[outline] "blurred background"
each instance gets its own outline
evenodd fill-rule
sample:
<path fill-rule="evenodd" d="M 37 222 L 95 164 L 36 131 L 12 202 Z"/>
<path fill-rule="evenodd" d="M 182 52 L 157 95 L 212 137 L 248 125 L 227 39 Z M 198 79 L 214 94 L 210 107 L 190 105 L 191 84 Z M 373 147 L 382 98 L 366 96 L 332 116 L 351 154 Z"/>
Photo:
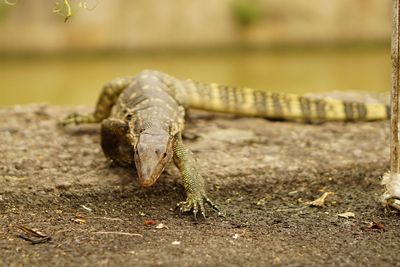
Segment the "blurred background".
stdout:
<path fill-rule="evenodd" d="M 0 106 L 38 102 L 60 105 L 95 105 L 102 84 L 118 76 L 132 75 L 143 69 L 157 69 L 179 77 L 231 85 L 252 87 L 280 92 L 302 93 L 341 90 L 372 92 L 390 92 L 390 67 L 391 0 L 182 0 L 114 0 L 70 1 L 74 15 L 65 23 L 63 17 L 52 12 L 56 1 L 50 0 L 35 1 L 31 0 L 9 1 L 0 0 Z"/>

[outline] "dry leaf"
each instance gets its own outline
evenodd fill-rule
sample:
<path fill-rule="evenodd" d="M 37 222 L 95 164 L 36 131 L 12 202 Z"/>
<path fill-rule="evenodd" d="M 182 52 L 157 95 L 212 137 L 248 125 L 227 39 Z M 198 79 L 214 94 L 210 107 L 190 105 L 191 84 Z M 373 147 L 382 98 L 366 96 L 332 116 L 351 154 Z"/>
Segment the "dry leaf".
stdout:
<path fill-rule="evenodd" d="M 382 223 L 375 221 L 373 221 L 369 223 L 368 228 L 372 229 L 383 230 L 385 229 L 384 223 L 383 225 Z"/>
<path fill-rule="evenodd" d="M 163 228 L 168 229 L 168 226 L 164 225 L 166 224 L 160 223 L 154 228 L 159 229 L 165 229 Z"/>
<path fill-rule="evenodd" d="M 18 236 L 23 239 L 29 241 L 33 244 L 38 244 L 47 242 L 51 240 L 51 237 L 44 234 L 34 229 L 32 229 L 26 226 L 20 225 L 15 226 L 27 234 L 26 235 L 22 234 L 19 234 Z"/>
<path fill-rule="evenodd" d="M 85 224 L 86 222 L 85 217 L 82 215 L 78 213 L 76 215 L 75 213 L 75 218 L 71 220 L 74 222 L 80 224 Z"/>
<path fill-rule="evenodd" d="M 148 226 L 153 225 L 157 224 L 156 223 L 156 221 L 152 220 L 145 220 L 144 223 L 144 225 Z"/>

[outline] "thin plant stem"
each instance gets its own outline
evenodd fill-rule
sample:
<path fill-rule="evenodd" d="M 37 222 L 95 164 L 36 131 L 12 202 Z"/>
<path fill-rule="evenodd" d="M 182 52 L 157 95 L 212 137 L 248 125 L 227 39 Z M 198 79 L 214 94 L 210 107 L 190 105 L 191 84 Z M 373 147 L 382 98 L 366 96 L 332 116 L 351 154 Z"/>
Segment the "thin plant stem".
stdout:
<path fill-rule="evenodd" d="M 399 28 L 400 23 L 399 19 L 400 9 L 399 4 L 400 0 L 393 0 L 393 9 L 392 32 L 391 57 L 392 59 L 392 80 L 391 103 L 391 124 L 390 163 L 390 170 L 392 174 L 399 173 L 399 166 L 400 168 L 399 159 L 399 153 L 400 149 L 399 144 L 398 128 L 399 116 L 399 69 L 400 65 L 399 58 L 400 43 Z"/>

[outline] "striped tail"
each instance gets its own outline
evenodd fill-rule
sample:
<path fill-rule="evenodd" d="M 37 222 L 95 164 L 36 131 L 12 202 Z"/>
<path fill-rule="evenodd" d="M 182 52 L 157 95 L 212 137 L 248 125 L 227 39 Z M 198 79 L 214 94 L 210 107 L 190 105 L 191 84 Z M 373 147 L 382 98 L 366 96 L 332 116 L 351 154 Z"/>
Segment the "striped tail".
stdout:
<path fill-rule="evenodd" d="M 275 93 L 249 88 L 238 88 L 214 84 L 202 83 L 189 80 L 184 80 L 181 85 L 186 91 L 186 103 L 188 107 L 198 109 L 220 112 L 263 117 L 274 119 L 309 121 L 363 121 L 384 120 L 389 118 L 389 109 L 387 105 L 379 103 L 365 103 L 344 101 L 326 98 L 322 99 L 302 96 L 293 94 Z"/>

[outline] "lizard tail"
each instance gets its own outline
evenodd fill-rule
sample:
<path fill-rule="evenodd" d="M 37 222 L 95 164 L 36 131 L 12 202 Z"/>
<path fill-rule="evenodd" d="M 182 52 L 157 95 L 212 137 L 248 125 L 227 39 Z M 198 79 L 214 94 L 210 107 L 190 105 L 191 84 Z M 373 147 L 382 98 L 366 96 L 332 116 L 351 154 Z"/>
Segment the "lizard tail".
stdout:
<path fill-rule="evenodd" d="M 327 98 L 321 99 L 292 94 L 280 93 L 273 93 L 261 90 L 246 88 L 238 88 L 213 84 L 196 82 L 191 80 L 184 80 L 182 86 L 186 91 L 186 105 L 191 108 L 220 112 L 262 117 L 274 119 L 309 121 L 363 121 L 384 120 L 389 118 L 390 111 L 387 105 L 380 103 L 371 103 L 353 102 L 331 99 Z"/>

